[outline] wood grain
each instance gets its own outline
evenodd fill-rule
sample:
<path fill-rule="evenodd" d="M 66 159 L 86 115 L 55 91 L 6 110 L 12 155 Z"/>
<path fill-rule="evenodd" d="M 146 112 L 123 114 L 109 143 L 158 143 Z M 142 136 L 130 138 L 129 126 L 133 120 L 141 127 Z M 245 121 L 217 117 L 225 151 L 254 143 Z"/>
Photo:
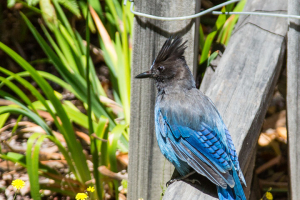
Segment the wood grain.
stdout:
<path fill-rule="evenodd" d="M 287 98 L 288 138 L 289 165 L 290 181 L 290 189 L 289 198 L 292 200 L 296 200 L 300 199 L 300 184 L 299 186 L 300 178 L 300 173 L 299 169 L 300 163 L 300 149 L 299 145 L 300 137 L 300 66 L 299 62 L 300 54 L 300 20 L 293 19 L 289 19 L 289 24 L 287 52 Z M 299 11 L 300 3 L 298 0 L 288 0 L 288 14 L 295 15 L 300 15 L 300 9 Z"/>
<path fill-rule="evenodd" d="M 212 99 L 219 111 L 232 136 L 233 141 L 239 155 L 240 164 L 246 178 L 248 187 L 251 187 L 252 174 L 255 148 L 267 107 L 273 93 L 282 65 L 286 47 L 287 19 L 257 16 L 241 16 L 231 39 L 225 51 L 215 72 L 209 69 L 206 73 L 200 89 L 208 96 Z M 183 199 L 204 200 L 215 199 L 216 189 L 212 192 L 204 188 L 216 187 L 210 185 L 208 181 L 201 182 L 202 191 L 188 184 L 181 182 L 170 185 L 166 191 L 164 199 L 167 200 L 171 199 L 176 200 Z M 269 0 L 263 1 L 253 0 L 249 0 L 245 7 L 245 11 L 261 11 L 281 13 L 286 13 L 287 3 L 285 0 Z M 246 191 L 247 199 L 250 193 Z"/>
<path fill-rule="evenodd" d="M 142 198 L 145 200 L 155 200 L 160 199 L 162 188 L 172 175 L 174 168 L 162 155 L 157 144 L 155 133 L 154 120 L 154 107 L 156 95 L 156 89 L 152 80 L 137 80 L 133 78 L 140 73 L 149 70 L 154 59 L 166 39 L 172 35 L 179 35 L 188 40 L 186 54 L 186 60 L 190 67 L 196 66 L 198 42 L 198 32 L 199 20 L 169 21 L 160 21 L 136 16 L 134 20 L 133 48 L 132 71 L 131 96 L 131 110 L 130 133 L 129 156 L 129 177 L 128 200 L 135 200 Z M 163 0 L 148 0 L 146 1 L 135 1 L 135 10 L 141 12 L 161 16 L 171 17 L 189 15 L 196 13 L 200 8 L 200 1 L 177 0 L 173 1 Z"/>

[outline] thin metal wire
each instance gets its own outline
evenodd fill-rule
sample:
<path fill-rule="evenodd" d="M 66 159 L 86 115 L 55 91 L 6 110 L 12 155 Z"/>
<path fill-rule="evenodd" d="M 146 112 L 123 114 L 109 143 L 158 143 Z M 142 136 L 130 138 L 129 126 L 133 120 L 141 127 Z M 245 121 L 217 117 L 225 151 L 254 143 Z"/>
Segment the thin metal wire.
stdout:
<path fill-rule="evenodd" d="M 131 5 L 130 10 L 133 14 L 144 17 L 154 19 L 168 21 L 179 20 L 183 20 L 196 18 L 201 16 L 212 12 L 213 11 L 223 7 L 224 6 L 241 1 L 239 0 L 231 0 L 218 5 L 208 9 L 196 14 L 187 16 L 177 17 L 161 17 L 152 15 L 139 12 L 133 10 L 133 8 L 134 2 L 132 1 Z M 127 0 L 124 0 L 124 5 L 126 5 Z"/>
<path fill-rule="evenodd" d="M 298 15 L 292 15 L 280 14 L 272 13 L 256 12 L 227 12 L 213 11 L 212 14 L 217 15 L 221 15 L 223 14 L 230 15 L 234 14 L 239 15 L 254 15 L 265 16 L 274 17 L 289 18 L 293 18 L 300 19 L 300 16 Z"/>
<path fill-rule="evenodd" d="M 124 6 L 126 6 L 127 2 L 127 0 L 124 0 L 124 4 L 123 2 Z"/>
<path fill-rule="evenodd" d="M 274 13 L 254 12 L 227 12 L 213 11 L 227 5 L 241 1 L 239 0 L 234 0 L 228 1 L 208 9 L 196 14 L 187 16 L 177 17 L 161 17 L 143 13 L 139 12 L 133 10 L 134 2 L 133 0 L 128 0 L 133 3 L 131 3 L 130 11 L 135 15 L 158 20 L 170 21 L 177 20 L 183 20 L 196 18 L 202 16 L 206 14 L 211 13 L 215 15 L 220 15 L 224 14 L 229 15 L 235 14 L 240 15 L 252 15 L 265 16 L 274 17 L 289 18 L 293 18 L 300 19 L 300 16 L 298 15 L 294 15 L 278 14 Z M 124 0 L 124 4 L 126 7 L 127 0 Z"/>

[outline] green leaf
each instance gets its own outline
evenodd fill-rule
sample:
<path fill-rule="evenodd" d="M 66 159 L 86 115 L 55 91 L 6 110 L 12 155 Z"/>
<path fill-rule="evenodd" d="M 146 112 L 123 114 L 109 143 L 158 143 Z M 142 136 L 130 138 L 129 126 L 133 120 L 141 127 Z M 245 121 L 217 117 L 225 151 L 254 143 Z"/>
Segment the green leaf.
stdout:
<path fill-rule="evenodd" d="M 202 50 L 204 48 L 205 38 L 202 26 L 200 23 L 199 30 L 199 36 L 200 34 L 199 41 L 200 49 Z"/>
<path fill-rule="evenodd" d="M 46 102 L 46 101 L 44 98 L 36 88 L 30 83 L 24 79 L 22 78 L 17 74 L 15 74 L 1 67 L 0 66 L 0 71 L 10 76 L 5 79 L 10 80 L 15 79 L 25 87 L 43 104 L 45 108 L 51 115 L 54 120 L 55 124 L 59 127 L 60 126 L 57 120 L 53 110 L 54 109 L 51 103 L 50 104 Z M 18 74 L 20 74 L 24 75 L 25 74 L 31 74 L 28 72 L 22 72 Z M 35 109 L 35 107 L 34 105 L 30 103 L 29 105 L 34 109 Z M 0 85 L 0 87 L 3 85 L 3 81 Z M 37 113 L 36 110 L 35 113 Z M 46 130 L 45 130 L 46 132 L 48 131 Z"/>
<path fill-rule="evenodd" d="M 99 164 L 99 160 L 98 155 L 99 157 L 98 151 L 97 144 L 96 140 L 91 136 L 94 132 L 94 127 L 92 117 L 92 110 L 91 95 L 92 91 L 90 80 L 90 67 L 89 63 L 90 53 L 89 49 L 90 45 L 90 34 L 88 25 L 86 23 L 86 43 L 87 41 L 86 48 L 86 61 L 85 59 L 86 67 L 86 74 L 87 94 L 87 106 L 88 106 L 87 110 L 87 114 L 88 120 L 87 118 L 89 134 L 91 141 L 91 150 L 93 165 L 94 167 L 93 172 L 95 179 L 96 193 L 98 198 L 102 200 L 102 189 L 100 179 L 100 175 L 98 170 Z M 88 12 L 86 18 L 89 19 L 89 17 Z"/>
<path fill-rule="evenodd" d="M 127 189 L 128 187 L 128 181 L 124 179 L 121 181 L 121 183 L 124 189 Z"/>
<path fill-rule="evenodd" d="M 49 173 L 55 174 L 59 174 L 54 170 L 52 169 L 47 166 L 41 165 L 39 162 L 39 150 L 41 146 L 43 141 L 47 138 L 49 139 L 57 145 L 60 151 L 61 151 L 68 163 L 71 171 L 75 170 L 74 169 L 73 165 L 67 151 L 65 149 L 60 143 L 60 142 L 53 137 L 51 136 L 45 135 L 38 133 L 33 133 L 35 134 L 31 135 L 27 143 L 26 160 L 26 164 L 29 177 L 31 186 L 31 194 L 34 199 L 40 199 L 39 188 L 39 172 L 43 172 L 46 173 L 42 175 L 46 176 L 46 178 Z M 48 176 L 49 177 L 53 177 L 53 174 L 52 176 Z"/>
<path fill-rule="evenodd" d="M 67 62 L 67 66 L 72 69 L 70 70 L 75 72 L 73 73 L 79 73 L 77 66 L 77 65 L 76 61 L 74 57 L 74 53 L 71 48 L 72 44 L 71 47 L 68 42 L 62 34 L 59 29 L 54 28 L 53 30 L 55 37 L 60 49 L 64 56 Z M 66 70 L 62 68 L 61 71 L 67 72 L 66 71 Z M 61 61 L 60 64 L 62 64 Z M 71 38 L 70 40 L 72 40 Z M 52 58 L 54 58 L 53 56 Z M 55 62 L 54 64 L 56 64 Z M 50 58 L 51 60 L 51 57 Z"/>
<path fill-rule="evenodd" d="M 231 15 L 226 21 L 219 34 L 217 41 L 225 45 L 227 45 L 229 41 L 234 27 L 239 17 L 239 15 Z M 233 12 L 241 12 L 245 6 L 246 0 L 241 0 L 233 10 Z"/>
<path fill-rule="evenodd" d="M 39 3 L 40 0 L 27 0 L 28 5 L 30 6 L 34 6 L 38 3 Z"/>
<path fill-rule="evenodd" d="M 109 136 L 108 146 L 109 152 L 109 160 L 111 168 L 111 171 L 116 172 L 117 172 L 117 166 L 116 153 L 118 142 L 122 134 L 126 129 L 129 126 L 125 125 L 118 124 L 111 132 Z"/>
<path fill-rule="evenodd" d="M 111 13 L 113 17 L 114 21 L 113 23 L 115 24 L 118 31 L 120 34 L 121 30 L 119 24 L 119 23 L 121 16 L 121 14 L 119 17 L 117 11 L 118 9 L 120 14 L 121 12 L 121 8 L 119 4 L 114 0 L 105 0 L 107 7 L 108 5 L 109 10 Z"/>
<path fill-rule="evenodd" d="M 9 113 L 19 114 L 24 115 L 30 118 L 31 119 L 40 126 L 47 132 L 47 134 L 51 135 L 52 133 L 50 129 L 44 121 L 37 115 L 28 109 L 27 110 L 23 110 L 23 109 L 10 106 L 3 106 L 1 107 L 0 108 L 0 114 Z M 0 93 L 2 93 L 1 90 Z"/>
<path fill-rule="evenodd" d="M 204 63 L 210 55 L 210 52 L 209 54 L 212 44 L 212 43 L 215 37 L 218 32 L 222 27 L 226 20 L 226 16 L 224 15 L 219 15 L 219 16 L 216 22 L 212 32 L 207 36 L 202 50 L 200 61 L 200 65 Z M 225 7 L 223 7 L 221 11 L 223 12 L 225 11 Z"/>
<path fill-rule="evenodd" d="M 214 51 L 216 52 L 212 53 L 210 57 L 208 58 L 207 63 L 207 67 L 209 67 L 209 66 L 212 60 L 213 61 L 218 55 L 218 51 Z"/>
<path fill-rule="evenodd" d="M 23 117 L 21 114 L 17 119 L 17 120 L 11 132 L 13 133 L 11 134 L 14 134 L 18 127 L 19 122 L 20 122 Z"/>
<path fill-rule="evenodd" d="M 6 121 L 10 115 L 9 113 L 4 113 L 6 114 L 1 114 L 0 117 L 0 127 L 1 129 L 4 125 Z"/>
<path fill-rule="evenodd" d="M 127 28 L 125 23 L 124 29 L 122 33 L 122 52 L 124 63 L 124 76 L 123 74 L 124 83 L 125 83 L 122 89 L 126 91 L 122 94 L 125 96 L 121 98 L 125 99 L 124 102 L 123 107 L 125 115 L 125 119 L 128 124 L 130 123 L 130 94 L 131 84 L 130 86 L 131 80 L 131 66 L 130 53 L 131 53 L 129 49 L 128 38 Z M 125 13 L 124 7 L 123 10 L 123 20 L 124 22 L 126 18 Z"/>
<path fill-rule="evenodd" d="M 5 155 L 6 154 L 0 154 L 0 158 L 11 161 L 15 163 L 18 163 L 20 166 L 25 167 L 26 167 L 26 162 L 25 157 L 24 155 L 13 152 L 9 152 Z"/>
<path fill-rule="evenodd" d="M 87 12 L 88 8 L 87 9 L 87 5 L 84 1 L 80 1 L 78 2 L 81 10 L 86 21 Z M 92 19 L 90 15 L 90 14 L 89 12 L 88 24 L 90 29 L 92 33 L 95 33 L 96 31 L 96 29 Z M 97 6 L 94 6 L 92 4 L 92 6 L 98 14 L 102 20 L 103 18 L 103 16 L 101 17 L 98 12 L 98 9 L 94 8 L 99 6 L 95 5 Z M 99 1 L 91 1 L 94 2 L 97 4 L 99 4 L 100 8 L 100 12 L 102 13 L 101 7 L 99 3 Z"/>
<path fill-rule="evenodd" d="M 41 88 L 44 92 L 45 96 L 51 101 L 55 109 L 58 116 L 62 122 L 63 126 L 58 126 L 58 128 L 65 138 L 75 164 L 77 172 L 74 173 L 80 173 L 80 181 L 85 182 L 91 179 L 90 174 L 85 172 L 88 171 L 87 162 L 82 162 L 81 158 L 84 157 L 82 146 L 77 142 L 74 131 L 69 119 L 62 106 L 60 101 L 57 98 L 52 88 L 47 81 L 40 76 L 33 67 L 29 65 L 26 61 L 13 51 L 2 43 L 0 41 L 0 47 L 3 51 L 7 53 L 23 68 L 31 73 L 32 77 L 35 81 Z M 22 13 L 21 14 L 24 18 L 28 20 Z"/>
<path fill-rule="evenodd" d="M 100 161 L 100 165 L 103 165 L 108 166 L 109 164 L 109 155 L 108 142 L 102 142 L 100 148 L 101 146 L 101 154 Z M 109 133 L 108 129 L 104 129 L 103 136 L 99 138 L 101 138 L 108 141 L 109 134 L 107 133 Z"/>
<path fill-rule="evenodd" d="M 9 81 L 9 80 L 2 77 L 0 77 L 1 84 L 2 86 L 2 83 L 6 84 L 9 88 L 19 96 L 21 100 L 22 100 L 28 105 L 33 108 L 34 112 L 37 113 L 35 109 L 33 107 L 31 103 L 31 101 L 23 91 L 17 86 L 13 83 Z"/>
<path fill-rule="evenodd" d="M 86 96 L 87 91 L 86 88 L 86 84 L 83 78 L 79 74 L 72 72 L 68 71 L 67 69 L 62 62 L 55 54 L 51 48 L 49 47 L 45 41 L 30 22 L 25 15 L 21 13 L 21 15 L 25 21 L 31 31 L 41 46 L 44 51 L 51 60 L 57 70 L 66 82 L 73 86 L 72 87 L 85 103 L 87 94 Z M 112 112 L 108 112 L 105 108 L 100 101 L 99 97 L 92 95 L 92 102 L 94 110 L 93 110 L 95 114 L 98 118 L 102 115 L 107 116 L 110 121 L 110 128 L 112 128 L 115 123 L 115 122 L 112 117 Z"/>
<path fill-rule="evenodd" d="M 128 143 L 128 141 L 124 139 L 123 140 L 121 139 L 125 137 L 120 137 L 120 141 L 119 139 L 117 147 L 121 152 L 126 153 L 128 153 L 129 148 Z M 126 142 L 123 142 L 124 141 Z"/>
<path fill-rule="evenodd" d="M 65 41 L 65 45 L 67 45 L 71 54 L 71 59 L 75 62 L 74 66 L 74 70 L 75 68 L 83 78 L 85 74 L 81 57 L 80 47 L 79 46 L 76 39 L 71 37 L 71 35 L 69 35 L 67 30 L 64 26 L 60 25 L 59 27 L 62 39 Z"/>
<path fill-rule="evenodd" d="M 126 125 L 122 125 L 118 124 L 111 132 L 109 136 L 108 147 L 109 158 L 110 166 L 111 171 L 116 172 L 117 172 L 117 163 L 116 154 L 118 142 L 120 137 L 127 127 Z M 120 187 L 118 181 L 113 181 L 115 189 L 116 188 Z M 118 196 L 118 190 L 116 189 L 115 191 L 115 195 Z"/>
<path fill-rule="evenodd" d="M 64 108 L 69 117 L 72 121 L 85 128 L 88 129 L 88 118 L 85 114 L 81 113 L 82 112 L 71 107 L 71 103 L 66 101 L 65 101 L 63 105 Z M 97 125 L 94 121 L 93 124 L 92 122 L 93 126 L 94 127 L 98 126 Z"/>
<path fill-rule="evenodd" d="M 23 167 L 26 167 L 26 157 L 24 155 L 17 153 L 13 152 L 9 152 L 5 155 L 6 154 L 0 154 L 0 158 L 3 159 L 11 161 L 18 164 Z M 43 176 L 47 177 L 47 175 L 46 173 L 54 175 L 59 175 L 59 173 L 55 170 L 54 169 L 40 163 L 39 164 L 39 171 L 42 172 Z"/>
<path fill-rule="evenodd" d="M 42 16 L 47 25 L 51 28 L 54 26 L 56 26 L 58 21 L 57 22 L 57 18 L 55 10 L 50 0 L 40 0 L 39 3 L 42 14 Z"/>
<path fill-rule="evenodd" d="M 17 0 L 7 0 L 7 7 L 10 8 L 11 8 L 15 5 L 16 1 Z"/>
<path fill-rule="evenodd" d="M 99 119 L 99 121 L 97 127 L 95 127 L 95 132 L 96 136 L 102 139 L 106 139 L 104 137 L 105 133 L 107 130 L 108 126 L 108 122 L 109 122 L 107 118 L 103 116 Z M 101 150 L 101 145 L 103 142 L 104 141 L 96 140 L 97 146 L 99 152 L 103 152 Z"/>
<path fill-rule="evenodd" d="M 213 31 L 209 34 L 208 35 L 206 38 L 203 49 L 202 50 L 200 61 L 200 65 L 206 61 L 209 56 L 209 52 L 211 48 L 212 43 L 217 33 L 216 29 L 215 31 Z"/>
<path fill-rule="evenodd" d="M 82 16 L 80 14 L 80 13 L 77 2 L 76 0 L 58 0 L 59 3 L 69 10 L 78 17 Z"/>
<path fill-rule="evenodd" d="M 57 12 L 58 12 L 58 16 L 60 20 L 67 29 L 69 33 L 69 35 L 70 33 L 75 40 L 75 38 L 73 34 L 72 28 L 65 14 L 60 6 L 57 1 L 58 0 L 53 0 L 53 3 Z"/>
<path fill-rule="evenodd" d="M 97 95 L 95 96 L 99 96 L 99 95 L 107 97 L 107 96 L 98 78 L 97 74 L 95 70 L 95 65 L 94 67 L 93 62 L 90 56 L 89 58 L 89 62 L 91 74 L 90 75 L 91 82 L 93 87 L 93 92 Z M 84 61 L 86 58 L 86 46 L 87 45 L 83 44 L 83 40 L 78 32 L 76 30 L 75 35 L 79 44 L 81 50 L 83 54 L 82 57 Z M 85 68 L 87 67 L 85 66 L 84 66 Z M 88 19 L 90 19 L 89 17 Z"/>
<path fill-rule="evenodd" d="M 38 167 L 38 163 L 35 163 L 36 160 L 33 158 L 32 154 L 32 150 L 34 143 L 37 138 L 41 136 L 42 137 L 40 133 L 33 133 L 35 134 L 31 135 L 27 142 L 26 158 L 26 162 L 27 170 L 31 187 L 30 193 L 31 193 L 32 198 L 36 200 L 40 200 L 41 198 L 39 192 L 39 182 Z"/>
<path fill-rule="evenodd" d="M 101 19 L 102 20 L 104 20 L 104 16 L 100 2 L 101 1 L 89 0 L 88 1 L 90 6 L 92 6 L 92 7 L 96 12 Z M 83 7 L 82 9 L 84 9 Z M 86 17 L 86 14 L 85 15 Z"/>

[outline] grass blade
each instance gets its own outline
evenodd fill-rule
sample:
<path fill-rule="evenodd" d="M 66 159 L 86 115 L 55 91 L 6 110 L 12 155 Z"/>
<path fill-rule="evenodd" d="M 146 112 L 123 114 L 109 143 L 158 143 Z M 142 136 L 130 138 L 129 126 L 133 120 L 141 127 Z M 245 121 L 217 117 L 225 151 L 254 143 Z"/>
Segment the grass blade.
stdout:
<path fill-rule="evenodd" d="M 21 57 L 9 48 L 0 42 L 0 48 L 5 52 L 11 56 L 18 64 L 26 70 L 29 71 L 32 77 L 35 81 L 41 88 L 43 91 L 47 91 L 44 95 L 51 101 L 54 108 L 63 125 L 59 126 L 58 128 L 65 138 L 69 149 L 72 155 L 73 160 L 74 160 L 77 172 L 80 174 L 80 181 L 85 182 L 91 179 L 90 174 L 85 172 L 88 171 L 87 162 L 82 162 L 81 157 L 84 157 L 82 146 L 78 144 L 78 141 L 76 140 L 74 131 L 69 119 L 62 106 L 60 101 L 57 98 L 52 88 L 46 80 L 41 77 L 32 66 L 31 66 Z"/>
<path fill-rule="evenodd" d="M 26 157 L 27 173 L 28 171 L 28 173 L 31 189 L 30 191 L 32 198 L 36 200 L 40 200 L 41 198 L 39 192 L 39 185 L 38 168 L 38 164 L 36 165 L 37 164 L 33 162 L 32 153 L 32 148 L 36 139 L 42 135 L 39 133 L 35 133 L 29 137 L 27 144 Z"/>
<path fill-rule="evenodd" d="M 6 121 L 10 115 L 9 113 L 5 113 L 5 114 L 0 115 L 0 127 L 1 129 L 4 125 Z"/>
<path fill-rule="evenodd" d="M 88 107 L 87 111 L 88 121 L 89 127 L 88 125 L 91 144 L 91 149 L 93 165 L 93 171 L 95 179 L 95 181 L 97 196 L 100 200 L 102 199 L 102 192 L 99 172 L 98 169 L 99 164 L 98 155 L 98 151 L 96 143 L 96 140 L 91 136 L 94 132 L 92 117 L 92 110 L 91 97 L 90 70 L 89 60 L 90 56 L 89 53 L 90 53 L 89 49 L 90 43 L 90 35 L 89 28 L 90 27 L 86 26 L 86 43 L 87 41 L 86 50 L 86 71 L 87 91 L 87 103 Z M 86 20 L 87 19 L 88 21 L 89 17 L 89 12 L 87 12 Z"/>

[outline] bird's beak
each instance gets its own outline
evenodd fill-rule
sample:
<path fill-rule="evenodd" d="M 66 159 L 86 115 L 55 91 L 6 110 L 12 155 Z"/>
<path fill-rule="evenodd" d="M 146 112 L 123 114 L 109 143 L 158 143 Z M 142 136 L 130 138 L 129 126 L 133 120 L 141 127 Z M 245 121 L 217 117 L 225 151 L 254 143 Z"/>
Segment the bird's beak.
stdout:
<path fill-rule="evenodd" d="M 145 71 L 147 72 L 144 72 L 136 76 L 134 77 L 136 78 L 140 78 L 138 79 L 143 78 L 148 78 L 152 77 L 152 73 L 149 71 Z"/>

